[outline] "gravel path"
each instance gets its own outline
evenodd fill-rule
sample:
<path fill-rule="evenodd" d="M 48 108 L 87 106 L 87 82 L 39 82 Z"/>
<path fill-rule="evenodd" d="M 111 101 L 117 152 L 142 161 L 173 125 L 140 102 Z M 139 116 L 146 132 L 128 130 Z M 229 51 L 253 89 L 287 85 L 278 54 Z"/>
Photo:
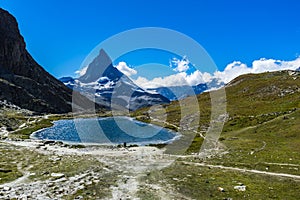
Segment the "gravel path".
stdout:
<path fill-rule="evenodd" d="M 214 165 L 203 163 L 198 163 L 182 161 L 182 163 L 192 165 L 206 167 L 216 168 L 229 170 L 242 172 L 243 173 L 247 172 L 250 173 L 261 174 L 273 176 L 289 178 L 298 179 L 300 180 L 300 176 L 298 175 L 289 174 L 281 173 L 269 172 L 256 170 L 246 169 L 238 168 L 234 167 L 230 167 L 219 165 Z"/>

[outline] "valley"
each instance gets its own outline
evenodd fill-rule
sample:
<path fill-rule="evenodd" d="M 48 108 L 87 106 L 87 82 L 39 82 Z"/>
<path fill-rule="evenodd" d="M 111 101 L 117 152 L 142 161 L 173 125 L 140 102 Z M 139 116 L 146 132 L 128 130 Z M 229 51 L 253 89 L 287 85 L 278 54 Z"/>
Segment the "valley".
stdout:
<path fill-rule="evenodd" d="M 262 73 L 245 73 L 225 83 L 221 78 L 221 74 L 238 66 L 247 71 L 251 69 L 236 61 L 222 72 L 215 72 L 214 76 L 219 75 L 218 79 L 211 77 L 210 82 L 197 84 L 191 87 L 186 85 L 145 89 L 139 86 L 128 76 L 117 68 L 105 50 L 101 49 L 86 68 L 86 72 L 79 77 L 64 77 L 58 80 L 37 63 L 27 50 L 25 41 L 19 30 L 17 20 L 8 12 L 0 7 L 0 172 L 0 199 L 35 199 L 39 200 L 68 199 L 136 199 L 221 199 L 225 200 L 248 199 L 300 199 L 300 73 L 299 68 L 266 71 Z M 85 143 L 80 136 L 74 141 L 68 139 L 60 141 L 41 136 L 37 139 L 32 137 L 34 132 L 44 129 L 54 131 L 56 135 L 66 137 L 72 122 L 80 119 L 87 137 L 95 136 L 96 128 L 88 123 L 89 120 L 96 119 L 96 126 L 102 121 L 114 120 L 113 116 L 128 120 L 125 124 L 129 129 L 123 130 L 123 140 L 115 140 L 113 144 Z M 153 136 L 142 131 L 135 133 L 135 126 L 144 127 L 148 125 L 174 135 L 163 140 L 148 140 L 146 145 L 132 137 L 128 140 L 128 135 L 149 139 Z M 107 122 L 108 135 L 112 136 L 110 142 L 120 136 L 116 135 L 116 129 L 123 129 Z M 188 65 L 182 65 L 178 59 L 177 67 L 171 70 L 186 75 Z M 284 63 L 272 60 L 271 66 L 291 65 L 294 61 Z M 60 120 L 69 120 L 58 127 L 52 125 Z M 78 127 L 72 128 L 73 134 L 78 134 Z M 181 136 L 172 141 L 176 131 Z M 263 59 L 256 62 L 267 62 Z"/>
<path fill-rule="evenodd" d="M 227 98 L 227 110 L 229 114 L 219 139 L 218 152 L 204 158 L 198 155 L 206 132 L 210 116 L 210 107 L 206 106 L 210 100 L 209 93 L 202 93 L 198 97 L 201 115 L 198 128 L 191 127 L 182 132 L 184 136 L 194 135 L 192 142 L 182 155 L 182 149 L 171 149 L 168 145 L 164 147 L 128 147 L 82 146 L 70 145 L 57 142 L 48 144 L 44 142 L 25 139 L 29 132 L 46 125 L 45 120 L 49 122 L 61 118 L 73 118 L 66 115 L 56 115 L 45 117 L 36 117 L 35 126 L 29 127 L 33 120 L 13 108 L 6 110 L 19 126 L 26 122 L 24 129 L 9 133 L 7 138 L 2 136 L 1 147 L 1 155 L 16 155 L 2 158 L 2 164 L 0 168 L 3 169 L 0 187 L 3 195 L 32 195 L 37 198 L 51 199 L 52 195 L 67 199 L 73 197 L 92 199 L 96 196 L 100 199 L 120 198 L 137 199 L 158 199 L 162 196 L 166 199 L 223 199 L 227 198 L 238 199 L 293 199 L 297 198 L 300 185 L 299 160 L 299 121 L 300 117 L 299 102 L 299 72 L 292 74 L 288 71 L 253 75 L 247 75 L 239 77 L 226 86 Z M 167 122 L 161 121 L 161 107 L 144 108 L 130 114 L 138 119 L 147 119 L 146 121 L 175 130 L 182 128 L 179 121 L 180 105 L 175 101 L 165 107 L 167 115 Z M 80 184 L 76 188 L 70 183 L 82 174 L 88 174 L 83 178 L 79 178 Z M 48 193 L 33 193 L 35 187 L 44 187 Z M 276 89 L 268 90 L 267 81 L 271 81 Z M 183 124 L 187 119 L 191 122 L 193 108 L 187 118 L 183 117 Z M 237 96 L 247 86 L 249 93 Z M 244 191 L 238 191 L 234 186 L 246 186 Z M 188 105 L 189 98 L 181 100 L 181 105 Z M 52 173 L 63 174 L 61 178 L 51 177 Z M 268 91 L 262 97 L 257 91 L 262 90 Z M 244 101 L 247 105 L 235 104 Z M 64 184 L 64 188 L 61 192 L 60 184 Z M 254 98 L 254 101 L 245 101 L 249 98 Z M 286 91 L 290 91 L 287 95 L 281 96 Z M 151 118 L 147 118 L 147 113 L 151 113 Z M 248 109 L 254 106 L 258 109 Z M 264 77 L 272 77 L 271 80 Z"/>

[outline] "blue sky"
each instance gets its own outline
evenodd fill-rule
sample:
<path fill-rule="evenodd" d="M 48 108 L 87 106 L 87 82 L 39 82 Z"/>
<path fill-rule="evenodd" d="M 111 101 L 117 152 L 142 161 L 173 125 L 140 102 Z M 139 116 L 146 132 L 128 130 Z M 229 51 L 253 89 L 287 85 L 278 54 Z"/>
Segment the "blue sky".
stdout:
<path fill-rule="evenodd" d="M 80 66 L 83 60 L 94 47 L 102 41 L 116 34 L 129 29 L 143 27 L 162 27 L 172 29 L 186 34 L 202 45 L 214 60 L 220 70 L 224 69 L 228 64 L 234 61 L 240 61 L 250 66 L 253 61 L 262 58 L 272 58 L 282 60 L 293 60 L 300 55 L 300 22 L 299 17 L 300 1 L 296 0 L 275 1 L 253 0 L 238 1 L 228 0 L 211 0 L 203 1 L 199 0 L 171 1 L 154 0 L 148 1 L 133 0 L 123 1 L 111 0 L 107 1 L 93 0 L 53 0 L 49 1 L 31 0 L 1 0 L 0 6 L 10 12 L 17 18 L 21 32 L 27 44 L 27 48 L 34 58 L 49 72 L 57 77 L 72 75 Z M 129 62 L 128 64 L 135 65 Z"/>

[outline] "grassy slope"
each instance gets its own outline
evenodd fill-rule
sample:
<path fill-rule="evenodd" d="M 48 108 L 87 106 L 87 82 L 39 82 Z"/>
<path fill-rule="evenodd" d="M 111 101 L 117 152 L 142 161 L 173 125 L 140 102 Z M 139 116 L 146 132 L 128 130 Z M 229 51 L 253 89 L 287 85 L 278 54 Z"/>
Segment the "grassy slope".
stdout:
<path fill-rule="evenodd" d="M 242 75 L 231 82 L 226 88 L 228 119 L 224 126 L 220 141 L 224 148 L 227 154 L 214 157 L 205 161 L 206 163 L 213 164 L 281 173 L 300 175 L 300 128 L 299 124 L 300 120 L 300 73 L 292 75 L 286 71 L 284 72 L 274 72 L 270 73 Z M 164 177 L 166 182 L 174 186 L 177 191 L 189 197 L 200 199 L 220 199 L 224 198 L 245 199 L 295 199 L 300 196 L 300 182 L 293 179 L 273 177 L 265 175 L 258 175 L 218 169 L 209 169 L 205 167 L 184 164 L 182 161 L 202 162 L 188 158 L 184 158 L 174 163 L 171 167 L 167 168 L 160 172 L 154 172 L 149 176 L 149 180 L 156 180 L 156 174 L 160 174 L 157 178 Z M 199 124 L 201 128 L 207 126 L 210 116 L 210 102 L 209 93 L 205 93 L 198 96 L 201 115 Z M 169 123 L 178 125 L 182 108 L 178 102 L 174 102 L 166 107 Z M 203 139 L 196 135 L 186 154 L 195 153 L 199 152 Z M 240 181 L 248 187 L 246 192 L 238 192 L 233 190 L 233 186 L 237 185 Z M 180 102 L 181 105 L 189 105 L 191 111 L 196 110 L 198 105 L 189 104 L 189 97 Z M 227 192 L 218 192 L 217 187 L 224 187 Z M 159 116 L 160 110 L 158 110 L 150 115 L 156 119 L 155 113 Z M 141 110 L 136 115 L 145 115 L 145 110 Z M 183 132 L 185 136 L 189 132 Z"/>

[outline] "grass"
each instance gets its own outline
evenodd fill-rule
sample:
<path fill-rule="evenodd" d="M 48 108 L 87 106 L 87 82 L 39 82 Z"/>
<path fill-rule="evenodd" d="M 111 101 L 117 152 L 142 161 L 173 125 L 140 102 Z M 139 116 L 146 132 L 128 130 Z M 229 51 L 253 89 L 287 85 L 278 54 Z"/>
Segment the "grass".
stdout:
<path fill-rule="evenodd" d="M 299 123 L 300 115 L 300 109 L 287 115 L 279 117 L 270 121 L 245 129 L 228 132 L 224 132 L 221 136 L 225 139 L 221 142 L 226 145 L 229 153 L 221 158 L 215 158 L 211 163 L 217 163 L 229 166 L 231 165 L 240 166 L 247 168 L 262 170 L 266 170 L 276 172 L 288 173 L 300 175 L 300 151 L 299 147 L 300 141 Z M 269 164 L 267 163 L 291 164 L 295 165 L 294 167 L 274 164 Z"/>
<path fill-rule="evenodd" d="M 12 131 L 12 130 L 16 130 L 19 126 L 27 120 L 25 115 L 21 113 L 17 113 L 15 110 L 11 110 L 3 109 L 4 108 L 0 109 L 0 127 L 7 127 L 7 130 Z"/>
<path fill-rule="evenodd" d="M 219 140 L 225 153 L 205 160 L 210 164 L 281 173 L 300 175 L 300 134 L 299 130 L 300 114 L 300 74 L 290 75 L 287 71 L 244 75 L 235 79 L 225 88 L 226 92 L 227 111 L 228 117 Z M 300 195 L 300 182 L 290 179 L 222 170 L 183 164 L 179 161 L 171 166 L 161 171 L 152 172 L 146 180 L 154 182 L 163 181 L 173 186 L 178 193 L 197 199 L 224 199 L 228 198 L 239 199 L 298 199 Z M 191 98 L 173 102 L 169 105 L 164 107 L 167 117 L 167 122 L 176 126 L 180 125 L 185 116 L 191 120 L 199 105 L 200 119 L 192 122 L 190 126 L 199 127 L 188 131 L 186 126 L 180 131 L 183 136 L 181 140 L 174 142 L 179 146 L 184 143 L 185 138 L 191 137 L 192 141 L 187 149 L 176 151 L 188 155 L 198 153 L 204 140 L 198 135 L 191 132 L 205 130 L 209 125 L 211 114 L 211 101 L 209 92 L 198 95 L 198 104 L 193 104 Z M 240 182 L 244 183 L 248 188 L 246 192 L 237 192 L 232 188 Z M 163 111 L 158 109 L 151 112 L 152 118 L 158 118 Z M 147 115 L 147 110 L 136 111 L 135 116 Z M 226 192 L 218 192 L 217 187 L 224 187 Z M 190 161 L 189 157 L 181 160 Z M 182 117 L 182 110 L 186 110 Z M 192 162 L 201 162 L 199 159 Z"/>
<path fill-rule="evenodd" d="M 33 165 L 30 169 L 30 171 L 32 171 L 36 174 L 33 176 L 31 176 L 31 179 L 36 180 L 46 180 L 50 178 L 50 174 L 53 173 L 63 173 L 66 177 L 70 177 L 79 174 L 83 173 L 88 170 L 92 170 L 99 171 L 103 166 L 102 164 L 95 159 L 90 157 L 91 156 L 73 156 L 67 155 L 62 157 L 61 156 L 59 161 L 54 161 L 50 159 L 51 157 L 44 155 L 38 154 L 34 156 L 36 157 L 32 157 L 25 162 L 24 161 L 23 167 L 25 168 L 29 166 L 29 165 Z"/>
<path fill-rule="evenodd" d="M 23 129 L 19 130 L 16 131 L 10 134 L 10 137 L 16 139 L 16 138 L 21 139 L 29 139 L 31 134 L 36 131 L 45 128 L 50 127 L 54 124 L 52 124 L 53 119 L 41 119 L 41 120 L 35 123 L 31 124 L 27 127 Z"/>
<path fill-rule="evenodd" d="M 10 182 L 16 179 L 21 176 L 22 176 L 22 173 L 18 171 L 17 166 L 17 160 L 22 157 L 22 152 L 19 151 L 12 148 L 5 144 L 1 143 L 0 144 L 0 150 L 1 154 L 0 159 L 0 168 L 6 170 L 10 172 L 0 172 L 0 184 L 7 183 L 5 182 Z"/>
<path fill-rule="evenodd" d="M 151 183 L 157 183 L 158 180 L 165 180 L 160 184 L 166 185 L 170 185 L 176 192 L 193 199 L 225 199 L 227 198 L 238 199 L 298 199 L 300 186 L 299 182 L 291 179 L 286 179 L 264 175 L 259 175 L 248 173 L 243 173 L 218 169 L 210 169 L 207 167 L 202 167 L 184 164 L 178 161 L 174 163 L 170 167 L 166 168 L 161 171 L 156 171 L 149 174 L 145 179 Z M 243 183 L 246 187 L 246 191 L 243 192 L 235 190 L 234 187 L 239 185 Z M 225 192 L 219 192 L 218 187 L 224 188 Z"/>

